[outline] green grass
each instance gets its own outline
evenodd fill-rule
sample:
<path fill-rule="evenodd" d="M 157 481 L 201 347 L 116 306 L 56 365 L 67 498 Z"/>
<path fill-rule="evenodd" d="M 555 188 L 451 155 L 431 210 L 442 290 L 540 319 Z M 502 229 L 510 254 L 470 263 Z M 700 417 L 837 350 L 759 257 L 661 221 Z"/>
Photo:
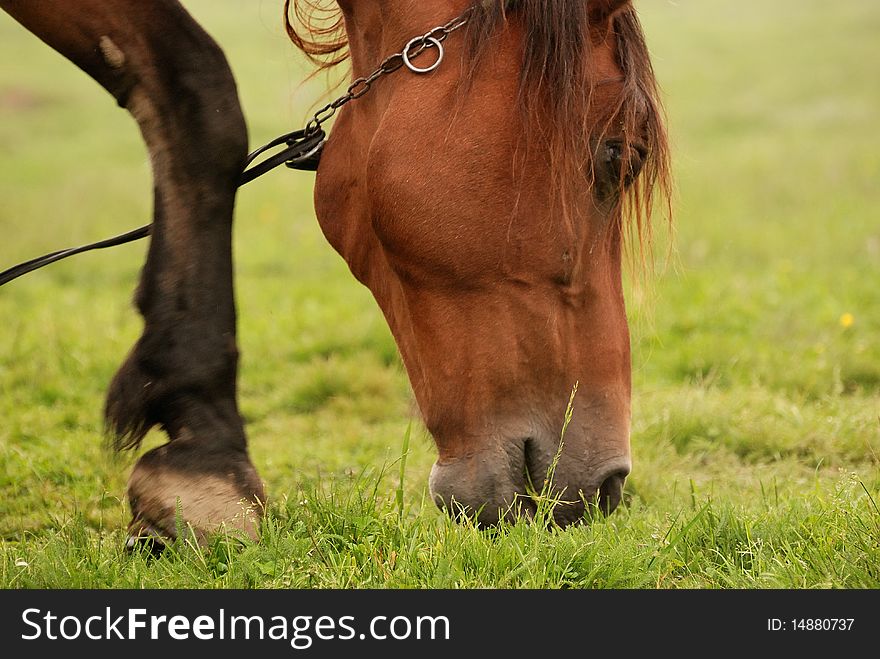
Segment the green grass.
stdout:
<path fill-rule="evenodd" d="M 101 442 L 101 412 L 105 387 L 141 329 L 130 299 L 144 258 L 144 243 L 77 257 L 4 286 L 0 298 L 0 587 L 147 588 L 197 587 L 880 588 L 880 170 L 880 93 L 874 64 L 880 60 L 880 10 L 874 0 L 842 0 L 831 9 L 819 0 L 708 0 L 698 3 L 642 2 L 638 4 L 668 107 L 677 185 L 675 237 L 676 259 L 647 289 L 628 287 L 634 353 L 633 466 L 622 507 L 608 519 L 563 531 L 535 523 L 483 532 L 447 521 L 425 495 L 434 446 L 412 413 L 411 395 L 395 346 L 375 303 L 325 241 L 313 216 L 310 173 L 276 172 L 248 186 L 239 197 L 235 241 L 242 361 L 240 393 L 254 460 L 272 495 L 265 530 L 258 544 L 220 538 L 206 548 L 177 544 L 159 561 L 124 553 L 124 483 L 136 455 L 112 456 Z M 95 83 L 4 16 L 0 18 L 0 268 L 52 250 L 117 234 L 149 221 L 151 198 L 148 164 L 135 125 Z M 237 76 L 254 146 L 301 124 L 327 88 L 323 78 L 300 84 L 310 69 L 287 42 L 279 25 L 280 1 L 190 0 L 184 3 L 224 47 Z M 155 432 L 145 448 L 163 440 Z"/>

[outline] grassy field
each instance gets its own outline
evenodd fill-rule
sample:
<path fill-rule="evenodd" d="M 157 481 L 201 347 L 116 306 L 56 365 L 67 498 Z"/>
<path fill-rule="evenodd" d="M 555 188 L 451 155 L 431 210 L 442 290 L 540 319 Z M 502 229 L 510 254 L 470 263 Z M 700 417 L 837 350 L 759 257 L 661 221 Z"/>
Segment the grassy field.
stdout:
<path fill-rule="evenodd" d="M 273 498 L 262 540 L 245 546 L 221 538 L 207 548 L 176 546 L 159 562 L 124 554 L 125 482 L 135 455 L 113 456 L 102 447 L 101 412 L 106 384 L 141 330 L 130 300 L 146 250 L 143 243 L 78 257 L 15 281 L 0 293 L 0 588 L 165 587 L 880 588 L 880 84 L 880 8 L 875 0 L 665 1 L 638 4 L 666 99 L 673 142 L 677 187 L 675 236 L 675 259 L 646 289 L 628 287 L 634 351 L 633 472 L 627 482 L 625 505 L 607 520 L 564 531 L 520 525 L 487 533 L 448 522 L 425 496 L 434 445 L 412 414 L 411 394 L 391 336 L 372 298 L 323 239 L 312 212 L 310 173 L 276 172 L 247 187 L 239 198 L 235 240 L 242 360 L 240 392 L 255 462 Z M 149 167 L 135 125 L 96 84 L 5 16 L 0 18 L 0 269 L 48 251 L 121 233 L 149 221 L 151 200 Z M 239 83 L 254 146 L 301 124 L 328 86 L 323 78 L 300 84 L 310 69 L 287 42 L 280 27 L 280 0 L 188 0 L 184 3 L 225 48 Z"/>

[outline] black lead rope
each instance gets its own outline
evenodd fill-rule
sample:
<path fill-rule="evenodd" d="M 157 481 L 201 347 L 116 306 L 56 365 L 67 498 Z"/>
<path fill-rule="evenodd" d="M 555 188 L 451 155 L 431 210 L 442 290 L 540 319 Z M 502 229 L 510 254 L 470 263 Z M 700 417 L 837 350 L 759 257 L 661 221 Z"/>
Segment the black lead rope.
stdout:
<path fill-rule="evenodd" d="M 238 188 L 283 164 L 292 169 L 308 171 L 316 171 L 320 160 L 320 156 L 326 139 L 326 134 L 320 126 L 308 128 L 280 136 L 249 154 L 245 162 L 245 167 L 238 184 Z M 89 251 L 113 247 L 145 238 L 151 233 L 151 225 L 147 225 L 118 236 L 83 246 L 56 251 L 17 265 L 0 273 L 0 286 L 28 273 L 66 258 Z M 284 145 L 284 149 L 256 164 L 252 164 L 260 155 Z"/>
<path fill-rule="evenodd" d="M 326 135 L 323 129 L 317 128 L 312 130 L 304 129 L 282 135 L 249 154 L 245 163 L 245 169 L 238 184 L 240 187 L 284 163 L 288 168 L 306 171 L 316 171 L 320 161 L 320 156 L 326 140 Z M 256 164 L 252 163 L 262 154 L 282 145 L 286 143 L 286 148 Z"/>

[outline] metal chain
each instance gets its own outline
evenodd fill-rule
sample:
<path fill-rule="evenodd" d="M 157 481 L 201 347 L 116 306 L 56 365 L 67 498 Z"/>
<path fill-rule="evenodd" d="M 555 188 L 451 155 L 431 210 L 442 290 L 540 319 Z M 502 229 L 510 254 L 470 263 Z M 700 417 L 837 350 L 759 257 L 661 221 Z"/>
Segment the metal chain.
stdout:
<path fill-rule="evenodd" d="M 348 87 L 346 93 L 317 111 L 305 127 L 305 133 L 309 135 L 320 129 L 321 125 L 333 117 L 339 109 L 349 102 L 363 96 L 370 91 L 374 82 L 385 75 L 392 73 L 405 66 L 415 73 L 426 73 L 434 70 L 442 61 L 444 53 L 442 43 L 452 33 L 466 25 L 470 18 L 472 8 L 447 23 L 409 41 L 401 52 L 395 53 L 384 59 L 377 69 L 367 76 L 355 79 Z M 410 63 L 429 48 L 438 48 L 438 58 L 431 66 L 424 68 L 417 68 Z"/>

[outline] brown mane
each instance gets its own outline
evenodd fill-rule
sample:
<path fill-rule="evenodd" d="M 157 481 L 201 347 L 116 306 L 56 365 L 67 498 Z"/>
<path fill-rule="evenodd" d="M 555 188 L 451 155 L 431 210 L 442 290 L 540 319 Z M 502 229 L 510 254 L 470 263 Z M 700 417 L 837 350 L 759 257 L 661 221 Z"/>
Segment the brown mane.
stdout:
<path fill-rule="evenodd" d="M 493 3 L 474 0 L 468 25 L 468 56 L 473 72 L 494 35 L 513 14 L 523 23 L 527 37 L 520 73 L 520 103 L 529 128 L 530 140 L 539 140 L 554 167 L 553 180 L 565 201 L 582 188 L 584 180 L 593 181 L 592 154 L 596 145 L 610 128 L 608 124 L 596 126 L 590 122 L 591 102 L 598 81 L 589 76 L 590 16 L 587 3 L 568 0 L 499 0 Z M 658 86 L 637 14 L 630 4 L 613 17 L 612 27 L 617 43 L 617 61 L 624 74 L 623 93 L 611 116 L 619 118 L 627 142 L 637 136 L 648 152 L 639 177 L 621 198 L 621 217 L 630 219 L 624 229 L 639 246 L 636 262 L 645 265 L 652 240 L 651 221 L 656 193 L 667 220 L 671 222 L 671 183 L 668 141 Z M 329 0 L 285 0 L 285 27 L 292 42 L 322 70 L 347 61 L 349 53 L 341 10 Z"/>

